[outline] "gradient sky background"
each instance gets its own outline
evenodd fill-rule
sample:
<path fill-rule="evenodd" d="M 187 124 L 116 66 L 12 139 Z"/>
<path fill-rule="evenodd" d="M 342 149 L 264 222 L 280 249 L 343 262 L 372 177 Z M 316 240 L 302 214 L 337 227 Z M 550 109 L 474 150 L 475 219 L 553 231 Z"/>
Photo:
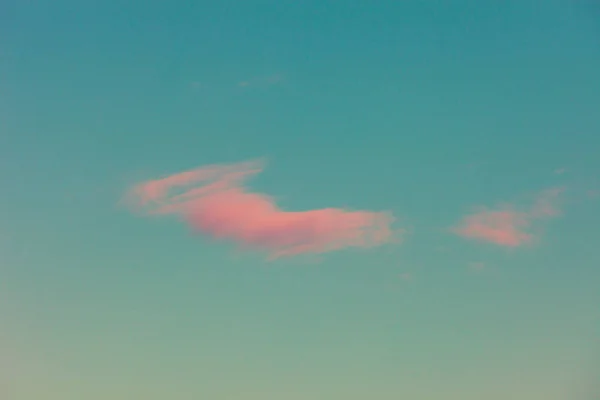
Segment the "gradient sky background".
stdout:
<path fill-rule="evenodd" d="M 600 197 L 591 196 L 600 186 L 600 8 L 591 1 L 170 1 L 7 1 L 0 3 L 0 183 L 0 397 L 10 400 L 221 399 L 275 400 L 336 399 L 552 400 L 597 399 L 600 359 Z M 269 160 L 265 171 L 251 180 L 252 189 L 274 195 L 283 209 L 338 207 L 392 211 L 411 233 L 401 245 L 266 262 L 263 254 L 238 252 L 232 244 L 191 235 L 188 228 L 172 219 L 140 219 L 118 205 L 123 193 L 138 182 L 208 164 L 238 162 L 261 157 Z M 510 249 L 460 238 L 447 231 L 475 208 L 508 202 L 526 206 L 537 192 L 565 185 L 561 216 L 539 224 L 540 239 L 534 246 Z"/>

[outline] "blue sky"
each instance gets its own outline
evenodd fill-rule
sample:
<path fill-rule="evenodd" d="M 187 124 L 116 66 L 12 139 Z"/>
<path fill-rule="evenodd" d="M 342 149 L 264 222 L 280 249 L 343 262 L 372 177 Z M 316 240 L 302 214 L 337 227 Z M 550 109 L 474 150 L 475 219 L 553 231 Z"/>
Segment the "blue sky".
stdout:
<path fill-rule="evenodd" d="M 0 199 L 0 350 L 11 399 L 281 399 L 564 399 L 589 398 L 598 378 L 600 201 L 589 194 L 600 188 L 600 79 L 600 13 L 590 2 L 469 1 L 391 2 L 280 1 L 210 2 L 105 1 L 101 3 L 58 1 L 4 2 L 0 7 L 0 178 L 4 192 Z M 136 183 L 213 163 L 234 163 L 259 157 L 269 161 L 264 171 L 249 182 L 253 190 L 274 196 L 282 208 L 293 210 L 340 207 L 394 212 L 398 227 L 411 230 L 401 245 L 293 258 L 268 264 L 260 252 L 237 252 L 233 244 L 195 235 L 174 219 L 140 219 L 118 205 L 123 194 Z M 448 229 L 477 208 L 509 203 L 527 208 L 542 190 L 565 186 L 560 216 L 535 223 L 536 245 L 510 249 L 453 235 Z"/>

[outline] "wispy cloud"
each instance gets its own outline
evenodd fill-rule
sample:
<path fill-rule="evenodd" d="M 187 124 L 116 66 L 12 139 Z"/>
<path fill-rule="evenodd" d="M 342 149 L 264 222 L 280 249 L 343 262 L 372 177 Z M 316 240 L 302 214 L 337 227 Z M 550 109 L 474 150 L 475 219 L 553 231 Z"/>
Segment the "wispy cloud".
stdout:
<path fill-rule="evenodd" d="M 181 216 L 195 231 L 217 239 L 234 241 L 242 246 L 266 251 L 271 259 L 307 253 L 320 253 L 337 250 L 347 247 L 372 247 L 398 240 L 400 231 L 394 232 L 391 227 L 394 218 L 389 212 L 349 211 L 337 208 L 328 208 L 294 212 L 281 210 L 268 195 L 248 191 L 242 184 L 245 179 L 262 171 L 264 166 L 263 161 L 250 161 L 228 165 L 211 165 L 139 184 L 128 193 L 127 200 L 131 206 L 147 215 L 160 215 L 173 214 Z M 202 182 L 203 186 L 193 187 Z"/>
<path fill-rule="evenodd" d="M 508 210 L 498 211 L 488 210 L 484 210 L 477 213 L 465 217 L 461 224 L 453 230 L 455 233 L 465 238 L 489 242 L 498 245 L 511 247 L 515 247 L 530 242 L 531 238 L 530 234 L 523 232 L 531 225 L 526 214 Z"/>
<path fill-rule="evenodd" d="M 452 228 L 452 232 L 464 238 L 486 242 L 505 247 L 518 247 L 532 242 L 534 238 L 533 234 L 529 232 L 532 225 L 536 220 L 558 216 L 560 212 L 557 206 L 558 197 L 563 192 L 563 188 L 554 188 L 540 193 L 528 211 L 516 211 L 513 206 L 506 206 L 495 209 L 484 208 L 479 211 L 464 217 L 457 227 Z"/>

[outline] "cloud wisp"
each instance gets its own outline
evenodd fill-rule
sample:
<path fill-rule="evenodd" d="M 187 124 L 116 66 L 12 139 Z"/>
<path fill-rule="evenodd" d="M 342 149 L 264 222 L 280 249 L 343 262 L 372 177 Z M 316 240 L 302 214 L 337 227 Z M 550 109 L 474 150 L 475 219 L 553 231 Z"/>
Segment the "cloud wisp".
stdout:
<path fill-rule="evenodd" d="M 243 248 L 261 250 L 269 253 L 269 259 L 308 253 L 321 253 L 338 250 L 348 247 L 373 247 L 398 240 L 397 232 L 392 230 L 393 217 L 389 212 L 352 211 L 336 208 L 328 208 L 294 212 L 281 210 L 271 197 L 264 194 L 251 192 L 243 184 L 245 179 L 262 171 L 265 164 L 259 160 L 226 165 L 221 164 L 211 165 L 135 185 L 125 198 L 130 206 L 146 215 L 177 215 L 189 224 L 195 232 L 217 239 L 236 242 Z"/>
<path fill-rule="evenodd" d="M 532 243 L 536 236 L 529 232 L 536 221 L 558 216 L 560 212 L 557 206 L 558 196 L 563 192 L 563 188 L 554 188 L 540 193 L 531 208 L 526 211 L 516 211 L 513 207 L 507 206 L 495 210 L 486 208 L 464 217 L 457 227 L 452 228 L 453 233 L 467 239 L 476 240 L 506 247 L 518 247 Z"/>

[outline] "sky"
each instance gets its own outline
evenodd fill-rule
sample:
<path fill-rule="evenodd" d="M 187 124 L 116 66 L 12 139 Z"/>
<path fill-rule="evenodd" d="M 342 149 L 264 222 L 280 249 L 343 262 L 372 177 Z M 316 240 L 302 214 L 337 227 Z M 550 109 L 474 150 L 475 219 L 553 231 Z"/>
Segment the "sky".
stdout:
<path fill-rule="evenodd" d="M 505 1 L 194 1 L 7 1 L 0 3 L 0 389 L 8 400 L 200 399 L 289 400 L 313 399 L 576 400 L 596 399 L 600 390 L 600 157 L 600 8 L 589 0 Z"/>

